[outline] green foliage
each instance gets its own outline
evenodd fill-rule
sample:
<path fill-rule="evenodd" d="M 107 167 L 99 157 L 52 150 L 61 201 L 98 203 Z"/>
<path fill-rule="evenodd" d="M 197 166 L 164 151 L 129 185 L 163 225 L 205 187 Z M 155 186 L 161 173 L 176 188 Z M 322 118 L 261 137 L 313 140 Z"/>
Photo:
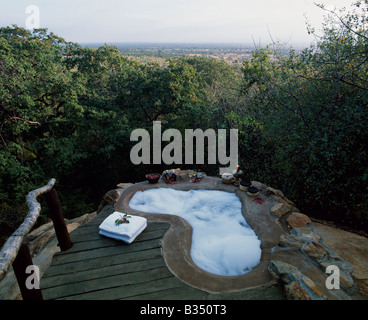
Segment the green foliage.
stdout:
<path fill-rule="evenodd" d="M 280 54 L 276 46 L 260 48 L 252 53 L 252 58 L 244 62 L 240 72 L 221 60 L 199 57 L 182 57 L 167 60 L 164 66 L 153 63 L 142 63 L 122 56 L 116 47 L 107 45 L 93 49 L 68 42 L 44 29 L 29 31 L 16 26 L 0 28 L 0 234 L 8 234 L 14 230 L 25 213 L 24 200 L 28 192 L 45 184 L 52 177 L 56 178 L 65 217 L 71 218 L 96 209 L 104 193 L 120 182 L 134 182 L 143 180 L 146 173 L 162 171 L 166 166 L 133 166 L 130 161 L 130 133 L 137 128 L 152 129 L 152 121 L 162 121 L 163 129 L 176 128 L 184 134 L 185 129 L 239 129 L 240 164 L 250 178 L 281 189 L 303 210 L 310 215 L 350 225 L 359 228 L 368 229 L 368 198 L 367 194 L 368 166 L 368 114 L 367 1 L 357 1 L 354 12 L 329 12 L 320 36 L 309 26 L 308 31 L 315 34 L 316 44 L 299 53 Z M 218 166 L 202 166 L 196 167 L 212 175 L 218 174 Z"/>
<path fill-rule="evenodd" d="M 361 13 L 331 13 L 326 19 L 321 37 L 316 35 L 317 43 L 296 56 L 293 51 L 287 56 L 270 55 L 266 50 L 260 50 L 254 54 L 252 60 L 244 63 L 244 90 L 247 94 L 252 105 L 261 109 L 257 118 L 262 124 L 262 137 L 273 151 L 273 160 L 272 171 L 266 172 L 282 190 L 287 192 L 302 208 L 312 215 L 361 228 L 367 228 L 368 223 L 366 187 L 364 181 L 368 167 L 367 158 L 368 133 L 367 52 L 368 39 L 366 35 L 367 19 L 367 1 Z"/>
<path fill-rule="evenodd" d="M 208 80 L 204 86 L 199 71 L 203 77 L 210 69 L 193 65 L 184 59 L 168 60 L 167 67 L 163 68 L 157 64 L 143 64 L 123 57 L 114 46 L 105 46 L 95 49 L 83 48 L 77 44 L 68 42 L 44 29 L 35 30 L 31 32 L 16 26 L 0 28 L 0 193 L 1 217 L 9 216 L 9 208 L 24 204 L 26 194 L 31 190 L 43 185 L 52 177 L 56 178 L 65 217 L 70 218 L 96 209 L 104 193 L 121 181 L 140 181 L 148 169 L 131 165 L 129 156 L 132 145 L 129 140 L 131 131 L 137 128 L 151 128 L 153 120 L 161 120 L 164 126 L 183 128 L 210 125 L 211 110 L 203 108 L 207 102 L 204 90 L 208 85 Z M 3 229 L 12 230 L 16 224 L 10 222 Z"/>

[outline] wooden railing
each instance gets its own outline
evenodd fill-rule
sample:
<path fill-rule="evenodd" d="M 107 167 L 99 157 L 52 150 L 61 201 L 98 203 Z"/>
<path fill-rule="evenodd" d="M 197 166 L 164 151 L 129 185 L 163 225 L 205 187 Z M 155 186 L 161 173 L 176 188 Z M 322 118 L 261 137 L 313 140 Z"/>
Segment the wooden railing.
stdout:
<path fill-rule="evenodd" d="M 35 199 L 40 195 L 44 194 L 46 199 L 49 210 L 48 215 L 52 219 L 61 251 L 69 249 L 72 245 L 62 213 L 59 199 L 56 191 L 54 187 L 56 180 L 52 179 L 45 186 L 29 192 L 26 198 L 26 202 L 29 209 L 28 213 L 24 221 L 16 231 L 7 239 L 0 252 L 0 282 L 4 277 L 12 264 L 22 296 L 23 300 L 42 300 L 41 288 L 35 288 L 29 289 L 26 285 L 26 280 L 29 275 L 25 272 L 28 266 L 33 265 L 31 255 L 28 247 L 24 242 L 25 238 L 36 222 L 41 210 L 41 204 Z"/>

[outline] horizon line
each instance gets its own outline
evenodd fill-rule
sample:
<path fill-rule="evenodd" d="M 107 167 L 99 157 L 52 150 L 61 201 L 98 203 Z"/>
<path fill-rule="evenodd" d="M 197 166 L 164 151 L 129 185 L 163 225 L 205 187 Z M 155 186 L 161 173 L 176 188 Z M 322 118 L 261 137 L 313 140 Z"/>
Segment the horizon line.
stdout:
<path fill-rule="evenodd" d="M 87 41 L 83 42 L 76 42 L 81 45 L 96 44 L 110 44 L 133 45 L 198 45 L 208 45 L 215 46 L 213 45 L 230 46 L 253 46 L 256 44 L 253 42 L 184 42 L 186 41 L 180 42 L 178 41 L 176 42 L 152 41 Z M 314 41 L 308 42 L 304 42 L 297 42 L 283 43 L 287 46 L 294 45 L 309 45 Z M 257 43 L 263 45 L 272 45 L 272 43 L 263 44 L 261 43 Z"/>

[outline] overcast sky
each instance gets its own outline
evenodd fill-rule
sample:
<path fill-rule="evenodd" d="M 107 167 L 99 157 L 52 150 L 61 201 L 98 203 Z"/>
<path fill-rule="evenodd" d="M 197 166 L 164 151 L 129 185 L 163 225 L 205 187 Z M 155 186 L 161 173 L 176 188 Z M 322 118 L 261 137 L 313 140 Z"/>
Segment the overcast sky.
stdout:
<path fill-rule="evenodd" d="M 8 26 L 15 24 L 22 27 L 26 27 L 26 20 L 31 15 L 26 13 L 26 8 L 30 5 L 35 5 L 39 8 L 40 16 L 40 27 L 46 28 L 69 41 L 73 41 L 81 43 L 90 42 L 145 42 L 226 43 L 252 43 L 253 39 L 266 45 L 270 40 L 269 32 L 275 40 L 292 43 L 307 43 L 313 40 L 307 33 L 304 14 L 308 17 L 314 27 L 320 28 L 324 11 L 315 6 L 314 2 L 323 3 L 327 6 L 348 7 L 355 1 L 351 0 L 29 0 L 0 0 L 0 26 Z"/>

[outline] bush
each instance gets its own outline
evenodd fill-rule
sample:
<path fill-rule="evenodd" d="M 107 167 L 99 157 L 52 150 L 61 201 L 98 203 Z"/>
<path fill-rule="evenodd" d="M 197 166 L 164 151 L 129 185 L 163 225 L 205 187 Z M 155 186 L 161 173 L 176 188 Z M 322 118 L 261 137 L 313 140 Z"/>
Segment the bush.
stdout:
<path fill-rule="evenodd" d="M 243 89 L 249 98 L 249 103 L 260 110 L 257 114 L 257 121 L 262 124 L 261 137 L 270 149 L 273 160 L 271 167 L 265 168 L 268 176 L 304 210 L 314 217 L 331 220 L 358 228 L 367 229 L 368 225 L 366 184 L 368 168 L 368 106 L 368 81 L 367 77 L 368 63 L 366 48 L 368 44 L 367 29 L 367 2 L 363 2 L 361 13 L 332 13 L 326 19 L 322 36 L 318 37 L 317 44 L 298 54 L 292 51 L 287 55 L 279 55 L 268 48 L 259 50 L 253 54 L 253 59 L 244 63 L 243 68 L 244 80 Z"/>

